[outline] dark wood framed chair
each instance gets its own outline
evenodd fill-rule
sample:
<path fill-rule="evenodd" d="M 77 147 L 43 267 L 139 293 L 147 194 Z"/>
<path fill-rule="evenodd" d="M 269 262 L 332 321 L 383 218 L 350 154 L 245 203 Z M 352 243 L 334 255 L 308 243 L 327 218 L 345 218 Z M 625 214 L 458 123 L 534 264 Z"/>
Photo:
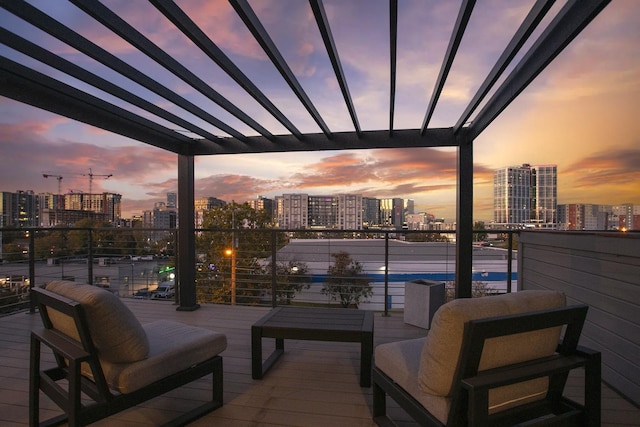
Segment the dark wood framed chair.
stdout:
<path fill-rule="evenodd" d="M 223 367 L 221 353 L 226 347 L 226 335 L 205 329 L 164 320 L 142 326 L 118 297 L 101 288 L 61 281 L 47 284 L 47 289 L 33 288 L 31 294 L 39 310 L 44 328 L 31 332 L 29 405 L 30 409 L 29 425 L 56 425 L 67 422 L 70 427 L 89 424 L 129 408 L 207 375 L 212 374 L 212 391 L 210 400 L 173 420 L 165 425 L 184 425 L 221 406 L 223 402 Z M 40 423 L 40 390 L 63 410 L 64 414 Z M 50 348 L 55 356 L 55 367 L 41 370 L 42 344 Z"/>
<path fill-rule="evenodd" d="M 428 337 L 380 345 L 375 352 L 376 361 L 373 371 L 373 418 L 380 426 L 395 425 L 386 415 L 386 395 L 390 397 L 422 426 L 509 426 L 524 423 L 528 425 L 599 426 L 601 413 L 601 354 L 578 345 L 588 307 L 583 305 L 540 309 L 540 303 L 530 312 L 525 308 L 530 301 L 536 301 L 543 291 L 528 291 L 506 297 L 508 303 L 520 299 L 515 314 L 481 317 L 488 312 L 513 312 L 513 305 L 502 305 L 499 297 L 480 298 L 458 303 L 454 315 L 437 313 Z M 574 369 L 585 369 L 584 402 L 579 403 L 562 396 L 569 372 Z M 450 341 L 435 350 L 428 348 L 440 346 L 434 339 Z M 444 376 L 451 374 L 449 380 L 438 376 L 442 370 Z M 482 306 L 487 302 L 494 307 L 489 310 Z M 458 339 L 452 338 L 451 334 L 461 332 Z M 473 310 L 466 316 L 464 310 Z M 430 380 L 440 384 L 429 385 Z"/>

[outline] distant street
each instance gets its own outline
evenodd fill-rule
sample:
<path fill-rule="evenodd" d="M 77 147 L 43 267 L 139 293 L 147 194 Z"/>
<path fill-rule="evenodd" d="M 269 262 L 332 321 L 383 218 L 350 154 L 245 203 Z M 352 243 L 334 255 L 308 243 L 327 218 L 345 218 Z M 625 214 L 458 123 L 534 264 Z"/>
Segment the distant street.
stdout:
<path fill-rule="evenodd" d="M 145 261 L 116 260 L 112 263 L 101 262 L 96 257 L 93 267 L 94 284 L 107 288 L 122 297 L 132 295 L 138 290 L 145 288 L 156 288 L 158 281 L 158 274 L 159 264 L 158 260 Z M 71 280 L 81 283 L 88 283 L 88 267 L 85 259 L 72 259 L 61 262 L 57 260 L 43 260 L 35 263 L 36 286 L 41 286 L 51 280 L 58 280 L 62 279 Z M 0 277 L 9 278 L 12 283 L 17 284 L 21 281 L 26 284 L 29 277 L 29 266 L 27 261 L 23 263 L 14 263 L 0 264 Z"/>

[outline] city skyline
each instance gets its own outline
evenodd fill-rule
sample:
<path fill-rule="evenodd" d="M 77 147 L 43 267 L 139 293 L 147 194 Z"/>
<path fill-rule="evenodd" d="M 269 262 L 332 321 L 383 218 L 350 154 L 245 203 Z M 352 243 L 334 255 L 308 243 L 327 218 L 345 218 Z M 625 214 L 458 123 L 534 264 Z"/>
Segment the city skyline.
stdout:
<path fill-rule="evenodd" d="M 640 3 L 630 0 L 613 1 L 594 21 L 474 143 L 474 219 L 488 221 L 492 219 L 494 169 L 526 163 L 558 165 L 558 203 L 640 204 L 640 123 L 636 118 L 640 100 Z M 371 197 L 399 197 L 415 200 L 416 208 L 455 221 L 456 153 L 453 149 L 416 149 L 337 151 L 306 153 L 227 155 L 195 158 L 195 197 L 215 197 L 228 201 L 250 200 L 261 194 L 271 198 L 282 193 L 359 193 Z M 89 167 L 96 174 L 114 174 L 109 180 L 93 179 L 93 192 L 115 192 L 123 195 L 123 217 L 138 214 L 177 189 L 177 162 L 176 155 L 0 97 L 0 191 L 30 190 L 57 193 L 57 180 L 42 178 L 43 171 L 63 175 L 62 188 L 87 191 Z M 370 11 L 347 7 L 338 14 L 336 4 L 326 1 L 327 10 L 352 88 L 356 109 L 361 112 L 363 129 L 376 129 L 387 120 L 386 82 L 388 75 L 386 55 L 372 54 L 386 32 L 374 30 L 384 15 L 376 1 Z M 417 33 L 399 33 L 406 39 L 398 53 L 405 72 L 398 77 L 396 128 L 418 128 L 438 69 L 421 57 L 427 37 L 426 26 L 450 21 L 436 18 L 457 13 L 458 4 L 433 4 L 420 8 L 420 2 L 406 1 L 399 10 L 400 28 L 415 28 Z M 493 2 L 496 24 L 477 40 L 464 40 L 459 63 L 444 89 L 445 107 L 434 114 L 434 125 L 444 123 L 472 95 L 496 53 L 490 40 L 505 38 L 518 23 L 532 2 L 522 1 L 499 7 Z M 284 29 L 267 28 L 292 61 L 303 83 L 310 85 L 313 77 L 325 83 L 307 88 L 322 110 L 342 109 L 335 83 L 328 81 L 327 64 L 316 36 L 302 25 Z M 198 24 L 211 30 L 214 39 L 241 66 L 256 76 L 268 65 L 248 35 L 236 32 L 232 8 L 225 2 L 193 3 L 184 6 L 192 16 L 209 16 Z M 159 44 L 181 48 L 185 42 L 175 37 L 163 37 L 164 23 L 158 16 L 148 17 L 127 2 L 111 2 L 109 6 L 132 18 Z M 252 2 L 257 14 L 268 24 L 277 22 L 272 16 L 291 13 L 304 23 L 307 10 L 296 2 Z M 87 27 L 84 32 L 97 34 L 114 53 L 126 56 L 128 46 L 111 45 L 109 31 Z M 283 96 L 281 103 L 289 110 L 299 109 L 300 130 L 314 132 L 313 124 L 298 105 Z M 81 12 L 64 9 L 57 13 L 58 19 L 83 21 Z M 276 134 L 282 131 L 272 118 L 258 112 L 255 116 Z M 331 130 L 350 129 L 336 111 Z M 70 59 L 75 56 L 58 43 L 47 47 Z M 439 28 L 438 48 L 446 47 L 447 29 Z M 222 89 L 233 95 L 238 91 L 223 78 Z M 1 53 L 12 58 L 20 55 L 1 45 Z M 8 13 L 1 11 L 0 20 L 14 26 Z M 267 71 L 259 83 L 270 89 Z M 300 37 L 283 39 L 288 30 Z M 34 40 L 49 42 L 36 33 Z"/>

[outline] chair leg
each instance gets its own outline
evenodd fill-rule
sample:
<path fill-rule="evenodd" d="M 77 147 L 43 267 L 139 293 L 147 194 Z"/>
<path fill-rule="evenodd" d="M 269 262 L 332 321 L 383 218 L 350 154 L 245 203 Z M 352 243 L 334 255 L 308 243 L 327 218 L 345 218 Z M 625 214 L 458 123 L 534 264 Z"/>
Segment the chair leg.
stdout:
<path fill-rule="evenodd" d="M 585 421 L 587 426 L 600 426 L 601 420 L 601 352 L 597 352 L 589 356 L 589 360 L 585 366 Z"/>
<path fill-rule="evenodd" d="M 73 427 L 81 425 L 80 422 L 80 417 L 82 408 L 81 401 L 81 375 L 80 371 L 81 367 L 79 362 L 75 360 L 69 361 L 68 394 L 68 414 L 69 418 L 68 423 L 68 427 Z"/>
<path fill-rule="evenodd" d="M 374 379 L 373 386 L 373 418 L 382 417 L 386 417 L 386 393 Z"/>
<path fill-rule="evenodd" d="M 34 427 L 39 425 L 39 404 L 40 382 L 40 341 L 32 335 L 31 338 L 29 386 L 29 426 Z"/>
<path fill-rule="evenodd" d="M 222 406 L 223 402 L 223 359 L 219 358 L 214 368 L 212 373 L 213 389 L 212 401 L 214 405 L 218 406 Z"/>

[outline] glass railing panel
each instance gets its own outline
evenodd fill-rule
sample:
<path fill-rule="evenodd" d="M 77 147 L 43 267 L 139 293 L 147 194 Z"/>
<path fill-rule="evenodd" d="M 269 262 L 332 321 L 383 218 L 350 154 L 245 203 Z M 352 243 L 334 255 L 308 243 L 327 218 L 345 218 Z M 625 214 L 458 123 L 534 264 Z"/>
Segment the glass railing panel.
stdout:
<path fill-rule="evenodd" d="M 284 305 L 354 307 L 371 310 L 400 311 L 404 309 L 405 283 L 417 280 L 444 282 L 451 297 L 454 293 L 456 266 L 455 232 L 392 230 L 377 230 L 373 231 L 250 229 L 196 229 L 195 291 L 197 303 L 211 303 L 266 306 Z M 124 298 L 175 300 L 179 294 L 176 284 L 176 230 L 109 228 L 57 228 L 53 229 L 36 228 L 27 230 L 3 230 L 3 261 L 0 267 L 0 305 L 10 306 L 28 301 L 29 286 L 40 286 L 51 280 L 68 280 L 100 286 Z M 478 243 L 473 252 L 474 294 L 506 292 L 505 281 L 511 269 L 512 289 L 516 286 L 516 254 L 511 251 L 511 267 L 506 242 L 495 238 L 489 245 Z"/>

